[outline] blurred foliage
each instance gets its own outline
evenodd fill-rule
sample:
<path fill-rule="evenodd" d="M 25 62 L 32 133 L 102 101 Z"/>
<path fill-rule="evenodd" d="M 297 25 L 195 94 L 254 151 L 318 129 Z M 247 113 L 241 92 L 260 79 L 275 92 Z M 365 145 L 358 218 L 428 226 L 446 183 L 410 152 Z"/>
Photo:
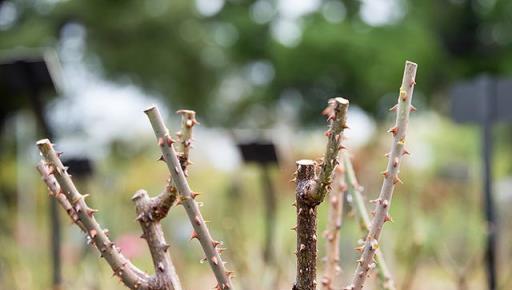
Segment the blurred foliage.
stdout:
<path fill-rule="evenodd" d="M 99 60 L 107 76 L 114 80 L 130 80 L 151 92 L 162 95 L 174 106 L 187 106 L 195 109 L 209 121 L 225 126 L 237 124 L 249 114 L 258 114 L 270 122 L 276 118 L 275 103 L 280 100 L 299 105 L 302 122 L 318 121 L 318 114 L 327 97 L 339 94 L 348 96 L 369 112 L 378 113 L 382 95 L 396 91 L 405 58 L 419 63 L 418 88 L 431 101 L 455 79 L 470 77 L 484 71 L 497 74 L 512 73 L 512 2 L 505 0 L 482 1 L 458 0 L 447 1 L 441 0 L 394 0 L 396 19 L 376 26 L 369 25 L 361 15 L 362 2 L 355 0 L 319 0 L 320 4 L 316 9 L 292 19 L 279 9 L 279 4 L 292 2 L 267 0 L 249 1 L 240 0 L 216 1 L 222 8 L 208 16 L 199 13 L 193 1 L 130 0 L 123 1 L 2 1 L 15 7 L 17 15 L 0 33 L 0 48 L 11 48 L 19 46 L 55 46 L 62 35 L 62 28 L 68 23 L 80 23 L 86 30 L 86 52 L 89 60 Z M 299 28 L 297 41 L 283 43 L 277 36 L 284 20 L 289 30 Z"/>
<path fill-rule="evenodd" d="M 319 8 L 292 21 L 300 30 L 300 38 L 291 44 L 277 37 L 278 23 L 283 20 L 276 1 L 226 1 L 220 11 L 209 16 L 200 15 L 193 1 L 135 0 L 118 1 L 1 1 L 0 17 L 8 6 L 16 15 L 10 22 L 0 19 L 0 49 L 49 46 L 58 47 L 60 38 L 76 32 L 69 23 L 78 23 L 86 29 L 86 63 L 100 66 L 106 77 L 121 82 L 128 80 L 167 100 L 172 107 L 186 106 L 197 110 L 207 122 L 227 127 L 242 124 L 246 118 L 257 116 L 265 126 L 280 116 L 275 110 L 284 102 L 296 107 L 302 123 L 323 124 L 318 118 L 326 98 L 336 94 L 348 95 L 353 102 L 378 117 L 397 90 L 405 58 L 420 64 L 416 100 L 443 109 L 446 101 L 445 89 L 455 80 L 473 76 L 484 71 L 502 75 L 512 73 L 512 2 L 505 0 L 431 0 L 398 0 L 401 15 L 396 21 L 376 26 L 367 24 L 361 15 L 362 2 L 354 0 L 322 0 Z M 427 117 L 413 121 L 410 139 L 414 154 L 402 170 L 405 184 L 399 188 L 391 210 L 396 222 L 385 229 L 383 245 L 399 281 L 409 271 L 407 258 L 418 242 L 422 251 L 417 257 L 424 280 L 416 289 L 446 289 L 448 284 L 434 284 L 443 277 L 433 259 L 449 251 L 457 262 L 464 263 L 468 257 L 480 256 L 484 232 L 479 210 L 479 158 L 478 136 L 473 128 L 457 126 L 426 113 Z M 201 198 L 214 235 L 226 238 L 227 256 L 241 274 L 240 280 L 263 290 L 261 275 L 265 268 L 258 251 L 263 236 L 261 191 L 255 167 L 237 172 L 241 180 L 239 196 L 232 196 L 233 177 L 203 164 L 192 167 L 190 180 L 194 189 L 204 193 Z M 8 192 L 0 204 L 1 231 L 14 234 L 0 237 L 0 289 L 37 289 L 48 285 L 48 253 L 40 248 L 47 246 L 46 196 L 37 175 L 25 182 L 38 185 L 38 198 L 33 199 L 35 212 L 23 212 L 16 198 L 29 193 L 16 191 L 16 165 L 13 149 L 15 140 L 6 136 L 1 141 L 0 192 Z M 126 155 L 126 144 L 114 143 L 111 156 L 97 164 L 98 175 L 80 188 L 92 194 L 91 202 L 100 209 L 99 220 L 109 227 L 114 238 L 139 233 L 129 196 L 143 184 L 150 193 L 158 193 L 168 175 L 162 164 L 156 169 L 154 143 Z M 83 245 L 83 237 L 70 227 L 65 228 L 65 270 L 69 289 L 121 289 L 92 251 Z M 164 226 L 173 247 L 173 257 L 187 287 L 193 289 L 215 284 L 207 267 L 197 263 L 202 257 L 198 245 L 188 243 L 190 230 L 183 210 L 173 209 Z M 283 288 L 289 286 L 292 279 L 294 236 L 288 229 L 295 223 L 290 205 L 294 187 L 288 182 L 291 169 L 279 173 L 278 240 L 277 245 Z M 365 186 L 368 199 L 373 199 L 380 185 L 379 172 L 386 161 L 382 156 L 390 139 L 379 134 L 368 146 L 355 153 L 360 179 Z M 357 254 L 352 250 L 362 235 L 349 214 L 342 228 L 342 262 L 346 280 L 351 273 Z M 510 126 L 498 127 L 496 176 L 503 177 L 511 173 Z M 500 228 L 504 259 L 500 260 L 502 273 L 510 269 L 506 264 L 511 254 L 510 211 L 503 211 L 503 223 Z M 301 141 L 289 151 L 308 150 L 315 157 L 320 155 L 323 147 L 300 148 Z M 147 253 L 135 258 L 138 265 L 152 269 Z M 471 277 L 475 289 L 482 284 L 483 275 L 482 271 Z M 304 154 L 295 152 L 293 158 L 303 158 Z M 335 17 L 329 13 L 337 9 L 340 14 Z M 324 206 L 319 216 L 326 216 Z M 325 228 L 325 219 L 318 226 Z"/>
<path fill-rule="evenodd" d="M 482 289 L 484 274 L 481 258 L 484 239 L 484 224 L 481 218 L 478 173 L 478 152 L 475 137 L 467 128 L 451 126 L 445 119 L 429 116 L 429 126 L 419 117 L 410 124 L 417 129 L 410 139 L 412 154 L 403 165 L 401 174 L 405 183 L 397 188 L 391 211 L 394 221 L 385 228 L 382 245 L 399 286 L 411 270 L 413 261 L 418 269 L 411 289 L 449 289 L 454 281 L 449 269 L 443 269 L 436 260 L 455 262 L 455 267 L 464 265 L 468 260 L 477 259 L 471 270 L 476 273 L 468 278 L 472 289 Z M 272 170 L 272 175 L 278 195 L 275 246 L 278 264 L 276 272 L 263 262 L 262 255 L 264 231 L 263 222 L 264 206 L 259 168 L 250 165 L 230 173 L 216 170 L 206 160 L 198 160 L 193 150 L 192 160 L 197 162 L 190 168 L 190 182 L 193 189 L 202 193 L 199 198 L 205 218 L 212 221 L 209 225 L 214 237 L 224 240 L 227 249 L 224 254 L 230 269 L 235 269 L 237 274 L 236 283 L 245 284 L 242 289 L 286 289 L 293 281 L 295 234 L 289 230 L 295 223 L 294 209 L 291 205 L 295 187 L 289 182 L 292 163 Z M 157 194 L 165 184 L 167 170 L 163 163 L 154 161 L 158 150 L 149 139 L 147 143 L 127 155 L 118 150 L 96 164 L 96 175 L 89 180 L 76 181 L 80 191 L 92 194 L 88 202 L 100 211 L 97 216 L 99 222 L 110 230 L 111 237 L 118 242 L 136 250 L 122 249 L 133 257 L 136 264 L 149 271 L 152 267 L 144 240 L 138 238 L 140 230 L 136 222 L 131 195 L 142 186 L 152 194 Z M 0 281 L 0 289 L 43 289 L 49 284 L 48 223 L 46 210 L 49 198 L 43 185 L 29 165 L 25 169 L 33 175 L 24 182 L 34 186 L 36 192 L 20 193 L 37 197 L 27 200 L 34 211 L 0 208 L 1 219 L 6 220 L 12 234 L 0 235 Z M 122 285 L 112 278 L 108 266 L 99 259 L 94 248 L 85 245 L 85 239 L 73 225 L 63 226 L 65 286 L 70 289 L 123 289 Z M 196 241 L 189 241 L 191 229 L 184 210 L 176 206 L 164 221 L 164 228 L 171 247 L 171 255 L 186 289 L 197 289 L 214 284 L 214 279 L 207 265 L 199 263 L 203 253 Z M 375 199 L 382 181 L 379 173 L 386 161 L 382 154 L 389 144 L 389 135 L 380 130 L 374 141 L 354 153 L 357 174 L 365 188 L 366 200 Z M 357 240 L 363 236 L 356 220 L 347 207 L 341 231 L 341 258 L 343 281 L 349 281 L 355 265 Z M 512 249 L 508 246 L 512 237 L 509 223 L 510 213 L 504 212 L 499 228 L 503 257 L 510 257 Z M 6 171 L 2 171 L 0 183 L 15 189 L 16 178 L 12 177 L 16 162 L 4 158 Z M 500 273 L 504 280 L 502 289 L 510 289 L 510 281 L 506 282 L 509 259 L 500 259 Z M 326 227 L 327 206 L 321 206 L 319 213 L 319 233 Z M 421 169 L 416 163 L 424 153 L 429 158 L 429 166 Z M 303 156 L 301 147 L 290 148 L 293 160 Z M 325 148 L 318 146 L 310 148 L 312 157 L 320 155 Z M 266 288 L 273 275 L 278 277 L 279 287 Z M 319 240 L 319 258 L 325 255 L 323 235 Z M 422 251 L 411 261 L 411 254 L 418 245 Z M 433 151 L 423 151 L 420 144 L 427 144 Z M 437 154 L 446 149 L 442 144 L 453 146 L 451 151 Z M 209 145 L 198 141 L 197 150 Z M 461 168 L 471 176 L 459 175 Z M 461 145 L 461 138 L 472 140 Z M 434 130 L 451 134 L 432 134 Z M 322 135 L 320 129 L 310 134 Z M 62 221 L 67 220 L 66 216 L 61 212 Z"/>

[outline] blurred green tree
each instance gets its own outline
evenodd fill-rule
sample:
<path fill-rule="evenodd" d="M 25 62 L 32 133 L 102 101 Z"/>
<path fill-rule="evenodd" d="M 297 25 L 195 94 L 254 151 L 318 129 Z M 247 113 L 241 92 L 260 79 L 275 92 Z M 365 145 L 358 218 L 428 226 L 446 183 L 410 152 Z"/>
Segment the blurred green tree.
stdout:
<path fill-rule="evenodd" d="M 210 122 L 224 126 L 240 125 L 249 116 L 258 116 L 262 126 L 272 123 L 276 117 L 275 104 L 281 100 L 296 106 L 304 123 L 317 122 L 322 105 L 327 97 L 338 95 L 347 96 L 364 109 L 378 116 L 388 102 L 392 102 L 404 59 L 410 59 L 422 65 L 418 80 L 425 102 L 434 99 L 452 80 L 471 76 L 484 71 L 499 74 L 512 73 L 512 2 L 506 0 L 484 1 L 456 0 L 409 0 L 366 1 L 346 0 L 307 0 L 304 4 L 283 0 L 229 0 L 201 1 L 128 0 L 121 1 L 2 1 L 3 16 L 8 8 L 16 15 L 0 23 L 0 48 L 12 48 L 18 46 L 56 46 L 61 28 L 68 22 L 78 22 L 86 28 L 86 52 L 88 57 L 99 59 L 106 76 L 114 81 L 127 78 L 150 92 L 162 95 L 173 107 L 192 107 Z"/>

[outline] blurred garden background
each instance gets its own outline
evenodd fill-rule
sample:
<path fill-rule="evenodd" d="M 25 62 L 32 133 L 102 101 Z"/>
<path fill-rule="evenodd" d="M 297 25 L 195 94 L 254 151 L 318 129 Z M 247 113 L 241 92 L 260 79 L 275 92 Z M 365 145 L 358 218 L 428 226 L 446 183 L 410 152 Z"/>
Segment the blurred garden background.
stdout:
<path fill-rule="evenodd" d="M 327 124 L 321 114 L 329 98 L 340 95 L 350 100 L 346 146 L 351 154 L 367 200 L 377 198 L 391 138 L 386 133 L 395 116 L 387 111 L 396 100 L 405 59 L 419 63 L 413 102 L 418 111 L 411 116 L 408 148 L 411 153 L 402 166 L 401 178 L 405 183 L 397 188 L 391 211 L 394 222 L 385 226 L 381 245 L 399 289 L 487 289 L 485 258 L 486 226 L 483 210 L 482 132 L 479 124 L 453 122 L 452 89 L 456 84 L 484 76 L 506 82 L 512 75 L 512 0 L 174 0 L 77 1 L 41 0 L 0 1 L 0 289 L 52 289 L 51 234 L 48 193 L 34 167 L 39 159 L 35 142 L 50 135 L 65 160 L 80 160 L 86 169 L 74 177 L 81 192 L 91 194 L 90 202 L 101 211 L 96 216 L 127 256 L 143 269 L 152 272 L 151 258 L 139 230 L 131 197 L 140 187 L 155 195 L 163 189 L 168 174 L 164 164 L 155 161 L 159 155 L 151 127 L 142 111 L 150 105 L 158 104 L 171 131 L 179 130 L 178 109 L 195 109 L 200 126 L 195 129 L 189 176 L 191 187 L 201 193 L 202 210 L 214 237 L 225 242 L 227 267 L 235 271 L 237 289 L 290 289 L 295 276 L 295 233 L 289 229 L 295 224 L 294 184 L 290 182 L 297 159 L 321 157 L 326 140 L 323 134 Z M 497 289 L 512 290 L 512 125 L 498 118 L 492 127 L 492 193 L 496 214 Z M 62 243 L 62 289 L 124 289 L 82 234 L 59 209 Z M 208 265 L 200 263 L 203 253 L 196 241 L 189 241 L 191 227 L 182 208 L 172 208 L 163 225 L 172 255 L 185 289 L 211 289 L 216 283 Z M 341 231 L 342 287 L 347 285 L 356 264 L 355 248 L 362 234 L 347 201 Z M 244 162 L 237 145 L 249 142 L 274 143 L 278 162 L 264 169 L 256 164 Z M 275 196 L 274 233 L 271 246 L 273 259 L 264 259 L 265 217 L 267 213 L 265 171 L 269 174 Z M 28 74 L 12 68 L 14 64 L 39 62 L 46 63 L 51 83 L 24 80 Z M 319 231 L 326 229 L 326 205 L 320 207 Z M 466 106 L 478 108 L 481 104 L 468 97 Z M 324 256 L 323 237 L 319 242 L 319 257 Z M 512 90 L 503 90 L 505 97 L 512 100 Z M 367 289 L 379 289 L 373 281 Z M 13 90 L 12 82 L 24 84 Z"/>

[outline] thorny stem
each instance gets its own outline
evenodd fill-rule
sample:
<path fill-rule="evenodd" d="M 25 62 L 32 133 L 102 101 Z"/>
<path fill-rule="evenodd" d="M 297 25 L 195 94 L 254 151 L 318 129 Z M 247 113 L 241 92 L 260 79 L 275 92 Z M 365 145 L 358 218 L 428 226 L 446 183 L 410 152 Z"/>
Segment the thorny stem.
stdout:
<path fill-rule="evenodd" d="M 296 202 L 297 224 L 296 228 L 297 234 L 297 247 L 296 251 L 297 261 L 297 265 L 296 282 L 293 287 L 293 290 L 311 290 L 316 289 L 316 277 L 317 239 L 317 204 L 310 200 L 311 192 L 316 189 L 316 163 L 311 160 L 298 160 L 297 165 L 296 190 Z"/>
<path fill-rule="evenodd" d="M 40 161 L 36 167 L 42 178 L 42 179 L 47 186 L 51 196 L 53 196 L 61 206 L 66 212 L 73 222 L 77 224 L 77 226 L 83 231 L 81 232 L 87 233 L 87 230 L 83 224 L 79 219 L 78 214 L 62 192 L 59 184 L 55 178 L 54 174 L 50 174 L 46 165 L 43 161 Z"/>
<path fill-rule="evenodd" d="M 191 147 L 192 141 L 192 130 L 195 125 L 199 124 L 195 117 L 196 115 L 195 111 L 189 110 L 180 110 L 176 112 L 181 115 L 181 130 L 177 134 L 179 143 L 178 152 L 178 157 L 181 163 L 185 176 L 187 176 L 187 168 L 190 163 L 189 159 L 189 155 Z"/>
<path fill-rule="evenodd" d="M 339 241 L 340 237 L 340 231 L 342 220 L 344 194 L 347 190 L 347 186 L 345 182 L 344 169 L 343 164 L 341 163 L 336 167 L 336 171 L 334 177 L 334 185 L 329 194 L 329 205 L 328 212 L 327 229 L 325 233 L 326 241 L 326 256 L 324 274 L 321 282 L 323 290 L 331 290 L 335 289 L 334 287 L 337 283 L 336 279 L 341 272 L 340 261 Z"/>
<path fill-rule="evenodd" d="M 153 106 L 145 110 L 156 136 L 157 141 L 162 153 L 163 158 L 166 163 L 174 184 L 180 195 L 180 202 L 183 204 L 194 230 L 191 237 L 198 239 L 214 274 L 218 282 L 217 289 L 233 289 L 230 279 L 231 272 L 226 271 L 224 264 L 220 256 L 218 247 L 221 243 L 213 240 L 202 216 L 199 210 L 198 205 L 195 200 L 197 193 L 191 191 L 183 170 L 178 159 L 173 143 L 175 142 L 171 137 L 168 130 L 165 125 L 157 107 Z"/>
<path fill-rule="evenodd" d="M 152 214 L 156 211 L 155 199 L 148 196 L 147 192 L 143 190 L 138 190 L 132 198 L 136 206 L 137 219 L 143 231 L 143 235 L 141 237 L 145 239 L 148 245 L 152 258 L 155 270 L 157 289 L 171 289 L 180 290 L 182 289 L 180 281 L 173 264 L 168 250 L 169 246 L 165 240 L 160 221 L 163 217 L 156 212 L 156 215 Z"/>
<path fill-rule="evenodd" d="M 337 98 L 329 100 L 329 107 L 323 112 L 328 116 L 329 128 L 325 133 L 328 138 L 326 149 L 318 178 L 316 172 L 317 167 L 316 163 L 310 160 L 301 160 L 297 162 L 296 191 L 297 221 L 296 232 L 297 230 L 297 266 L 296 281 L 292 290 L 311 290 L 316 289 L 316 266 L 317 248 L 316 244 L 317 236 L 317 206 L 323 201 L 326 194 L 331 189 L 332 174 L 338 162 L 337 157 L 338 153 L 341 148 L 342 133 L 346 127 L 346 114 L 348 109 L 349 101 L 342 98 Z"/>
<path fill-rule="evenodd" d="M 181 129 L 177 134 L 178 138 L 179 138 L 181 147 L 178 154 L 178 158 L 185 175 L 188 176 L 187 169 L 190 164 L 189 156 L 192 139 L 192 128 L 199 123 L 195 118 L 196 113 L 191 110 L 180 110 L 176 112 L 182 116 Z M 160 219 L 164 218 L 168 213 L 169 209 L 173 206 L 178 198 L 177 190 L 172 181 L 172 177 L 170 176 L 163 191 L 158 195 L 152 199 L 153 207 L 160 217 Z M 159 160 L 164 161 L 163 155 Z"/>
<path fill-rule="evenodd" d="M 150 203 L 149 209 L 152 211 L 152 214 L 155 219 L 160 220 L 164 218 L 168 213 L 170 209 L 176 202 L 178 198 L 176 189 L 172 183 L 172 179 L 169 177 L 166 185 L 163 191 L 156 196 L 151 198 L 148 202 Z"/>
<path fill-rule="evenodd" d="M 137 268 L 123 255 L 118 247 L 108 238 L 107 233 L 96 221 L 94 217 L 95 210 L 89 208 L 84 199 L 86 196 L 79 193 L 65 167 L 63 165 L 52 145 L 48 139 L 38 140 L 37 145 L 49 168 L 49 173 L 54 175 L 58 183 L 62 193 L 63 193 L 76 212 L 79 220 L 83 225 L 86 230 L 87 236 L 100 252 L 102 257 L 104 258 L 113 270 L 113 275 L 119 277 L 126 286 L 132 289 L 151 289 L 151 279 L 148 275 Z"/>
<path fill-rule="evenodd" d="M 384 223 L 392 220 L 388 213 L 395 184 L 401 182 L 398 176 L 401 158 L 403 155 L 408 153 L 404 146 L 410 111 L 412 107 L 411 102 L 413 94 L 417 64 L 407 61 L 405 67 L 402 83 L 398 99 L 398 104 L 390 110 L 397 110 L 396 124 L 388 131 L 394 135 L 388 162 L 387 169 L 383 174 L 384 179 L 380 194 L 376 202 L 375 211 L 375 215 L 372 219 L 369 232 L 364 242 L 362 254 L 353 277 L 352 284 L 344 288 L 351 290 L 361 290 L 369 273 L 376 265 L 373 261 L 375 253 L 379 246 L 378 242 Z"/>
<path fill-rule="evenodd" d="M 368 232 L 370 224 L 370 218 L 365 203 L 360 186 L 354 171 L 350 157 L 347 151 L 343 150 L 341 153 L 345 170 L 345 176 L 347 181 L 348 187 L 347 193 L 351 196 L 356 209 L 356 213 L 362 229 L 366 235 Z M 384 257 L 381 249 L 377 249 L 375 255 L 378 271 L 378 273 L 382 289 L 391 290 L 396 290 L 395 284 Z M 357 247 L 355 250 L 362 251 L 363 247 Z"/>
<path fill-rule="evenodd" d="M 338 153 L 342 147 L 341 142 L 343 130 L 347 128 L 346 122 L 347 112 L 349 104 L 348 100 L 341 98 L 334 98 L 329 101 L 329 106 L 324 112 L 327 116 L 330 123 L 329 129 L 325 133 L 328 138 L 326 149 L 317 182 L 318 184 L 317 190 L 314 192 L 313 197 L 318 203 L 322 202 L 329 191 L 332 180 L 333 171 L 337 164 Z"/>

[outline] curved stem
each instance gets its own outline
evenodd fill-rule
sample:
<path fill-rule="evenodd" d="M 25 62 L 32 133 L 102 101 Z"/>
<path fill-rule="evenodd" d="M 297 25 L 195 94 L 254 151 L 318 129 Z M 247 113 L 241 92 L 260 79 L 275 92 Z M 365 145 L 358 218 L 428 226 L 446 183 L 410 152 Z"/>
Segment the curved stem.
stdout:
<path fill-rule="evenodd" d="M 62 192 L 59 184 L 55 178 L 54 174 L 50 174 L 46 165 L 43 161 L 40 161 L 36 167 L 42 178 L 42 179 L 47 186 L 51 196 L 55 198 L 59 204 L 66 212 L 73 222 L 77 224 L 77 226 L 83 231 L 81 232 L 87 233 L 87 230 L 83 224 L 79 219 L 78 214 Z"/>
<path fill-rule="evenodd" d="M 170 209 L 176 202 L 178 198 L 177 191 L 175 187 L 172 183 L 172 179 L 170 176 L 163 191 L 156 196 L 151 198 L 148 202 L 150 204 L 149 208 L 152 214 L 155 219 L 160 220 L 167 216 Z"/>
<path fill-rule="evenodd" d="M 89 208 L 85 201 L 86 196 L 79 193 L 65 167 L 63 165 L 52 145 L 48 139 L 38 140 L 37 145 L 49 168 L 49 172 L 54 175 L 62 192 L 65 196 L 76 212 L 79 220 L 83 225 L 86 230 L 87 236 L 100 252 L 102 257 L 104 258 L 113 270 L 113 275 L 118 276 L 125 285 L 132 289 L 150 289 L 150 284 L 151 280 L 149 276 L 137 268 L 122 254 L 120 250 L 109 238 L 106 233 L 97 222 L 94 217 L 95 210 Z"/>
<path fill-rule="evenodd" d="M 152 257 L 155 271 L 157 288 L 160 289 L 169 289 L 180 290 L 182 289 L 180 281 L 173 264 L 168 250 L 169 246 L 165 240 L 160 221 L 161 216 L 154 216 L 153 214 L 155 206 L 153 201 L 144 190 L 138 190 L 132 198 L 136 206 L 137 219 L 143 231 L 143 235 L 142 236 L 146 241 Z"/>

